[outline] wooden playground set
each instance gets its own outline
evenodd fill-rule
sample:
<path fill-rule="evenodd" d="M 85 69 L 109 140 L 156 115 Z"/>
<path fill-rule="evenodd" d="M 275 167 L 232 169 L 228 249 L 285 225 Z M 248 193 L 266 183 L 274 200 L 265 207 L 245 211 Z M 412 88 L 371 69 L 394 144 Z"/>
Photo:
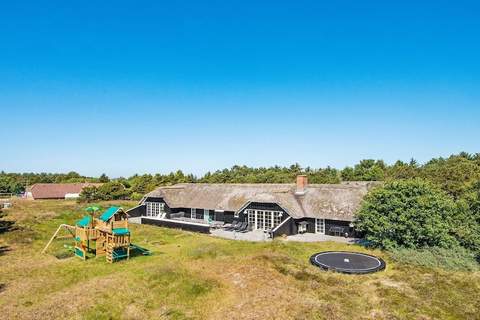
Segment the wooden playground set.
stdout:
<path fill-rule="evenodd" d="M 74 246 L 65 246 L 74 251 L 74 255 L 86 261 L 89 254 L 93 254 L 97 257 L 105 255 L 107 262 L 112 263 L 122 259 L 129 259 L 132 251 L 145 255 L 150 255 L 150 251 L 131 243 L 130 232 L 128 225 L 128 216 L 122 208 L 118 207 L 111 207 L 104 212 L 97 218 L 94 217 L 95 213 L 100 208 L 96 207 L 88 207 L 86 210 L 90 213 L 77 222 L 75 226 L 64 224 L 60 225 L 43 250 L 44 254 L 55 238 L 60 239 L 58 235 L 61 229 L 66 230 L 69 234 L 66 238 L 74 238 Z"/>

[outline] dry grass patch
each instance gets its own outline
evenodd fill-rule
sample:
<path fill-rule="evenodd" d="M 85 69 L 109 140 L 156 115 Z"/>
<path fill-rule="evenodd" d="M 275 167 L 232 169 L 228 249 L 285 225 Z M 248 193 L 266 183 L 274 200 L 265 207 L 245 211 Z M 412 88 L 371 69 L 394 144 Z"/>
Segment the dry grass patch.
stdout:
<path fill-rule="evenodd" d="M 287 278 L 269 267 L 262 261 L 253 257 L 246 257 L 241 259 L 237 258 L 232 261 L 226 259 L 219 261 L 198 261 L 194 263 L 195 268 L 205 269 L 205 274 L 225 285 L 220 303 L 216 303 L 216 306 L 209 315 L 210 319 L 250 319 L 280 319 L 295 318 L 296 314 L 301 314 L 305 308 L 311 308 L 309 301 L 295 286 L 291 286 Z"/>
<path fill-rule="evenodd" d="M 59 223 L 73 223 L 84 214 L 83 207 L 74 202 L 58 201 L 22 201 L 6 212 L 18 228 L 1 236 L 0 247 L 9 249 L 0 253 L 0 319 L 478 319 L 480 300 L 480 273 L 447 271 L 392 262 L 385 253 L 339 243 L 297 243 L 278 241 L 259 243 L 225 240 L 200 234 L 156 227 L 131 225 L 133 242 L 152 251 L 154 255 L 147 257 L 141 256 L 115 264 L 107 264 L 104 259 L 91 259 L 85 262 L 75 258 L 57 259 L 55 246 L 62 247 L 59 241 L 46 256 L 39 253 Z M 387 270 L 375 274 L 358 276 L 325 272 L 309 264 L 311 254 L 324 250 L 353 250 L 379 255 L 387 261 Z M 125 208 L 135 203 L 121 203 Z M 101 203 L 105 207 L 113 203 Z"/>

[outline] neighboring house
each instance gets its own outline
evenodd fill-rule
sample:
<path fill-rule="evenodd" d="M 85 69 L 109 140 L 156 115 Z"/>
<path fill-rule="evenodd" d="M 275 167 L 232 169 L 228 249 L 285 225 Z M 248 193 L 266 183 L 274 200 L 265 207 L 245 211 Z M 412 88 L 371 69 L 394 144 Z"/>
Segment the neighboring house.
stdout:
<path fill-rule="evenodd" d="M 138 206 L 128 211 L 129 216 L 141 217 L 142 223 L 181 228 L 203 232 L 208 232 L 204 225 L 219 223 L 230 223 L 236 220 L 248 222 L 250 230 L 262 230 L 270 232 L 273 237 L 281 235 L 288 235 L 306 232 L 352 237 L 356 235 L 353 226 L 354 214 L 359 207 L 362 199 L 371 187 L 378 183 L 372 182 L 347 182 L 339 184 L 308 184 L 307 176 L 298 176 L 296 184 L 181 184 L 165 187 L 161 187 L 145 195 Z"/>
<path fill-rule="evenodd" d="M 26 199 L 73 199 L 78 198 L 83 188 L 90 186 L 99 186 L 102 184 L 96 183 L 38 183 L 31 186 L 27 187 L 26 194 Z"/>

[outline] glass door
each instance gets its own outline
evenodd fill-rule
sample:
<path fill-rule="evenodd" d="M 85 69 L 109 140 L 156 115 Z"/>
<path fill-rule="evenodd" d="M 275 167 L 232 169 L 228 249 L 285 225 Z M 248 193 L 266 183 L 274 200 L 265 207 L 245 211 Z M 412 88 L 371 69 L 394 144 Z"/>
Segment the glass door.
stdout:
<path fill-rule="evenodd" d="M 248 223 L 250 228 L 252 229 L 256 229 L 256 215 L 254 210 L 248 210 Z"/>
<path fill-rule="evenodd" d="M 273 216 L 273 212 L 271 211 L 265 211 L 265 215 L 264 230 L 268 230 L 272 228 Z"/>
<path fill-rule="evenodd" d="M 264 211 L 257 211 L 257 229 L 264 230 Z"/>

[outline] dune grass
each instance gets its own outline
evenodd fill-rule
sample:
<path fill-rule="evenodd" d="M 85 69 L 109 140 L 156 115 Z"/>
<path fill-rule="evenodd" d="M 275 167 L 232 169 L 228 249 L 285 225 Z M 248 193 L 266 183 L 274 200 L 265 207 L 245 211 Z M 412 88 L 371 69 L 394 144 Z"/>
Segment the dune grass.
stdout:
<path fill-rule="evenodd" d="M 57 241 L 45 255 L 39 253 L 59 223 L 72 223 L 84 214 L 82 205 L 66 201 L 16 201 L 13 208 L 8 210 L 7 218 L 15 222 L 13 230 L 0 235 L 0 305 L 0 319 L 288 319 L 480 319 L 480 274 L 476 272 L 460 272 L 396 263 L 385 253 L 339 243 L 295 243 L 278 240 L 266 243 L 254 243 L 219 239 L 206 235 L 142 225 L 132 225 L 132 242 L 153 251 L 153 256 L 141 256 L 110 265 L 102 258 L 84 261 L 70 256 L 63 246 L 69 241 Z M 324 272 L 310 265 L 308 259 L 312 254 L 322 250 L 351 250 L 372 253 L 385 259 L 388 265 L 385 271 L 370 275 L 354 276 Z M 132 202 L 99 203 L 103 208 L 116 203 L 126 208 L 136 204 Z"/>

